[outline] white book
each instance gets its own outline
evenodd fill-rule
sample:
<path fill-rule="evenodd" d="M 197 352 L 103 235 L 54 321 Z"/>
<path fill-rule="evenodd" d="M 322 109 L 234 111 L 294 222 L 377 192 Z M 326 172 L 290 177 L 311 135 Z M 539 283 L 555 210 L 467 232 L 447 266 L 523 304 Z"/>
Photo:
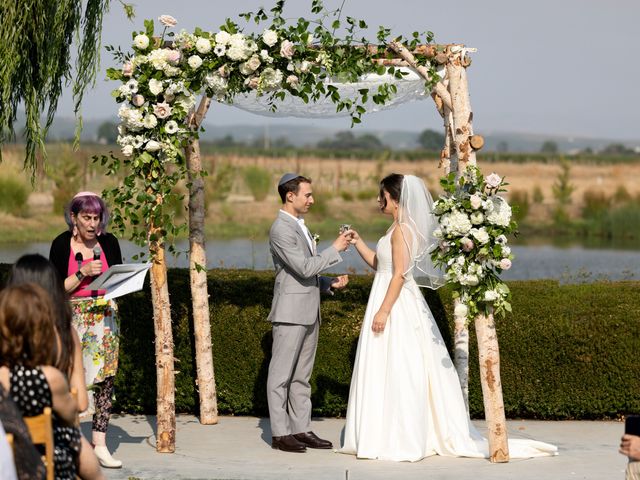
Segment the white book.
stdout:
<path fill-rule="evenodd" d="M 151 266 L 151 263 L 137 263 L 135 264 L 119 264 L 112 266 L 93 281 L 84 289 L 91 290 L 106 290 L 104 297 L 107 300 L 125 295 L 129 293 L 142 290 L 144 281 L 147 272 Z"/>

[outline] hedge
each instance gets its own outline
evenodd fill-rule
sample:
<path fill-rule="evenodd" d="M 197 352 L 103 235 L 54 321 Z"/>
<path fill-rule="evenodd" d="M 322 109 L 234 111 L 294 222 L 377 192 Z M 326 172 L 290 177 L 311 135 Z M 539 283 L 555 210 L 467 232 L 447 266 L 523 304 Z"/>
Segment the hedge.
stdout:
<path fill-rule="evenodd" d="M 510 418 L 563 419 L 600 419 L 640 412 L 640 282 L 608 282 L 574 285 L 560 285 L 555 281 L 521 281 L 508 283 L 513 293 L 513 314 L 496 321 L 500 347 L 502 380 L 506 415 Z M 273 273 L 242 270 L 210 270 L 209 289 L 215 373 L 220 413 L 238 415 L 268 415 L 265 388 L 271 344 L 270 324 L 265 321 L 271 304 Z M 348 288 L 322 301 L 323 320 L 312 382 L 314 414 L 321 416 L 341 416 L 345 414 L 351 373 L 360 326 L 372 280 L 371 276 L 352 276 Z M 148 284 L 143 291 L 119 299 L 122 335 L 119 372 L 116 378 L 116 410 L 134 413 L 155 413 L 156 387 L 152 309 Z M 198 413 L 198 403 L 188 270 L 174 269 L 169 272 L 176 365 L 176 411 Z M 451 352 L 453 330 L 451 290 L 445 287 L 436 292 L 425 290 L 425 295 Z M 479 382 L 475 333 L 471 327 L 469 400 L 471 416 L 480 419 L 483 415 L 481 388 Z M 5 276 L 8 266 L 0 264 L 0 280 Z"/>

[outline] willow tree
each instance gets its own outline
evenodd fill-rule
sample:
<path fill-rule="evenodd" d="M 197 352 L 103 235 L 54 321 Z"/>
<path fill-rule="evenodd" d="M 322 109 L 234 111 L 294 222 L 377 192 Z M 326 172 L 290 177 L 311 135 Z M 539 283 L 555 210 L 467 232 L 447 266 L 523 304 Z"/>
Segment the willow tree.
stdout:
<path fill-rule="evenodd" d="M 73 79 L 73 92 L 78 124 L 81 128 L 80 107 L 84 93 L 95 80 L 99 62 L 103 18 L 109 7 L 110 0 L 71 0 L 67 1 L 51 0 L 4 1 L 0 2 L 0 117 L 0 147 L 15 136 L 18 107 L 23 104 L 25 111 L 24 135 L 26 150 L 24 163 L 26 169 L 34 173 L 37 167 L 37 153 L 46 154 L 44 145 L 48 128 L 52 125 L 63 87 Z M 129 18 L 133 16 L 133 8 L 119 0 Z M 74 76 L 72 61 L 72 56 L 76 57 Z M 78 39 L 75 52 L 73 47 L 75 38 Z"/>

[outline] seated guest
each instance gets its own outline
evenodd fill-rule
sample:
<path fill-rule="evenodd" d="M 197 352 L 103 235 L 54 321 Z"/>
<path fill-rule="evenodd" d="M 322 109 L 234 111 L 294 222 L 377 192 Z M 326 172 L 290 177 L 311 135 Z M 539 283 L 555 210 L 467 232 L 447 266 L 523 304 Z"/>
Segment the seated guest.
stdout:
<path fill-rule="evenodd" d="M 68 296 L 53 264 L 46 258 L 38 254 L 28 254 L 23 256 L 13 265 L 9 279 L 8 285 L 18 285 L 31 282 L 43 287 L 49 294 L 53 303 L 55 314 L 55 327 L 58 340 L 58 355 L 54 366 L 66 374 L 71 388 L 77 392 L 78 412 L 86 411 L 88 404 L 87 388 L 85 382 L 82 361 L 82 350 L 79 338 L 71 323 L 72 314 Z M 78 476 L 82 478 L 91 478 L 102 477 L 98 461 L 88 441 L 82 436 Z"/>
<path fill-rule="evenodd" d="M 79 429 L 75 425 L 77 413 L 77 404 L 70 391 L 66 376 L 59 370 L 53 366 L 60 354 L 54 325 L 55 313 L 49 294 L 36 284 L 25 284 L 16 286 L 9 286 L 0 292 L 0 383 L 6 389 L 24 417 L 39 415 L 45 407 L 51 407 L 54 414 L 53 424 L 54 434 L 54 462 L 56 479 L 75 480 L 78 470 L 77 465 L 80 452 L 81 436 Z"/>
<path fill-rule="evenodd" d="M 20 480 L 44 480 L 46 476 L 46 471 L 40 454 L 33 445 L 27 428 L 22 419 L 22 415 L 12 400 L 8 396 L 6 391 L 0 383 L 0 420 L 6 432 L 13 435 L 13 452 L 17 477 Z"/>

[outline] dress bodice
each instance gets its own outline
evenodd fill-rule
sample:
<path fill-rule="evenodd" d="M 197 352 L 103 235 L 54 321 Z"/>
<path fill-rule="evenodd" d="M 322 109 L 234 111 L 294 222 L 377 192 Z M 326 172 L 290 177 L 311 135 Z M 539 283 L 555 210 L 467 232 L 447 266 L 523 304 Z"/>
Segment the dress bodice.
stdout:
<path fill-rule="evenodd" d="M 376 256 L 377 262 L 376 269 L 376 273 L 392 273 L 393 271 L 392 253 L 391 244 L 391 236 L 394 229 L 390 229 L 378 242 L 376 248 Z"/>

